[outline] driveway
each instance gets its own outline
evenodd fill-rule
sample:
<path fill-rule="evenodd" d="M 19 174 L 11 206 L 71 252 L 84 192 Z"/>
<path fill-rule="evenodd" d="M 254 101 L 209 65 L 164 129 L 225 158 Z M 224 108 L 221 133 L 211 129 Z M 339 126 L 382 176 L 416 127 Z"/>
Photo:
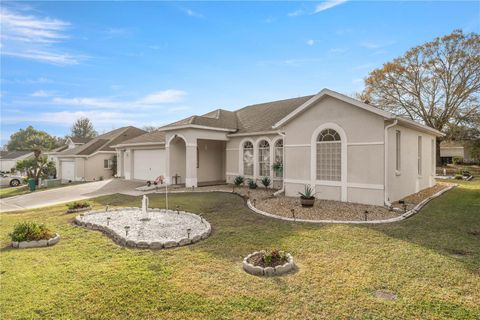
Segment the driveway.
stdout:
<path fill-rule="evenodd" d="M 135 188 L 145 184 L 144 182 L 133 181 L 118 179 L 110 179 L 108 180 L 86 183 L 37 192 L 0 199 L 0 212 L 7 212 L 31 209 L 79 200 L 94 198 L 100 196 L 118 193 L 137 196 L 144 193 L 135 190 Z"/>

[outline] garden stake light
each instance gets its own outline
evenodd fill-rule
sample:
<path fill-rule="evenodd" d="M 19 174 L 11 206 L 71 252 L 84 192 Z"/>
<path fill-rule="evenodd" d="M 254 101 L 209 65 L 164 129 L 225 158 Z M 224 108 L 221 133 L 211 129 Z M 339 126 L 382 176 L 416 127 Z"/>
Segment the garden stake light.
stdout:
<path fill-rule="evenodd" d="M 190 238 L 191 229 L 189 228 L 185 231 L 187 231 L 187 236 L 189 240 Z"/>
<path fill-rule="evenodd" d="M 365 210 L 364 215 L 364 220 L 367 221 L 368 219 L 368 212 L 369 211 Z"/>
<path fill-rule="evenodd" d="M 107 225 L 108 227 L 111 219 L 111 217 L 107 217 Z"/>
<path fill-rule="evenodd" d="M 125 229 L 126 236 L 128 236 L 128 231 L 129 233 L 130 226 L 126 226 L 124 227 Z"/>
<path fill-rule="evenodd" d="M 291 210 L 294 221 L 295 221 L 295 210 L 293 207 Z"/>
<path fill-rule="evenodd" d="M 176 209 L 178 215 L 179 213 L 179 206 L 177 204 Z"/>

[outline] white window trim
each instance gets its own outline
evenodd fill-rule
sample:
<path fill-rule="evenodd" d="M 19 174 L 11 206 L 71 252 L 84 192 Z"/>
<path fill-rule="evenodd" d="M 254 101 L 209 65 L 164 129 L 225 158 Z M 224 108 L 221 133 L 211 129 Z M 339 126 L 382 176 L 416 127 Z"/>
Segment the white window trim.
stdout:
<path fill-rule="evenodd" d="M 103 167 L 105 170 L 109 170 L 112 169 L 113 165 L 113 160 L 111 159 L 104 159 L 104 162 Z M 105 167 L 105 161 L 107 161 L 107 167 Z"/>
<path fill-rule="evenodd" d="M 276 158 L 276 146 L 275 148 L 276 143 L 280 140 L 282 140 L 283 145 L 282 150 L 282 155 L 283 175 L 284 173 L 285 167 L 284 163 L 285 149 L 285 141 L 283 137 L 279 136 L 272 139 L 271 150 L 271 159 L 273 160 L 270 165 L 271 167 L 271 174 L 272 180 L 282 180 L 284 176 L 280 177 L 275 176 L 275 173 L 273 169 L 273 165 Z"/>
<path fill-rule="evenodd" d="M 260 176 L 260 172 L 259 153 L 259 145 L 261 141 L 265 140 L 269 145 L 270 158 L 269 173 L 268 177 L 272 178 L 271 162 L 272 148 L 272 144 L 271 140 L 267 137 L 264 136 L 257 139 L 255 144 L 254 145 L 254 157 L 255 161 L 254 162 L 254 177 L 257 178 L 263 177 L 266 175 Z"/>
<path fill-rule="evenodd" d="M 316 177 L 316 173 L 317 155 L 316 157 L 317 149 L 317 139 L 320 132 L 326 129 L 332 129 L 336 131 L 340 135 L 341 141 L 341 181 L 328 181 L 328 183 L 332 182 L 337 183 L 341 188 L 341 201 L 346 202 L 348 198 L 347 195 L 347 158 L 348 160 L 347 153 L 347 137 L 344 129 L 335 123 L 329 122 L 321 125 L 315 129 L 311 137 L 311 142 L 310 147 L 311 151 L 310 166 L 311 171 L 310 178 L 310 183 L 314 188 L 317 183 Z M 326 181 L 319 181 L 319 184 L 327 183 Z"/>
<path fill-rule="evenodd" d="M 255 144 L 253 140 L 249 138 L 245 138 L 240 141 L 239 148 L 239 175 L 247 177 L 253 177 L 255 174 L 255 158 L 254 159 L 253 164 L 253 175 L 245 175 L 244 170 L 244 165 L 243 161 L 244 157 L 244 149 L 243 147 L 246 142 L 248 142 L 252 143 L 253 147 L 253 158 L 255 155 Z"/>

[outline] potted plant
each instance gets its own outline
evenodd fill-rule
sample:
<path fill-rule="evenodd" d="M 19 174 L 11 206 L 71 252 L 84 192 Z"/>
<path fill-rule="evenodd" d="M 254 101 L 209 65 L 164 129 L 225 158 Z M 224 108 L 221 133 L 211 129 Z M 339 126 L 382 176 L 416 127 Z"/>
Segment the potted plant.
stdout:
<path fill-rule="evenodd" d="M 283 175 L 283 163 L 276 161 L 272 166 L 272 168 L 276 174 L 277 177 L 282 177 Z"/>
<path fill-rule="evenodd" d="M 256 189 L 257 187 L 257 182 L 256 184 L 255 180 L 251 179 L 248 181 L 249 188 L 252 189 Z"/>
<path fill-rule="evenodd" d="M 271 179 L 268 177 L 266 176 L 262 178 L 261 181 L 265 188 L 268 189 L 268 187 L 269 187 L 271 183 Z"/>
<path fill-rule="evenodd" d="M 301 203 L 302 207 L 313 207 L 315 200 L 315 193 L 313 188 L 309 185 L 305 185 L 304 190 L 304 192 L 299 192 L 300 196 Z"/>

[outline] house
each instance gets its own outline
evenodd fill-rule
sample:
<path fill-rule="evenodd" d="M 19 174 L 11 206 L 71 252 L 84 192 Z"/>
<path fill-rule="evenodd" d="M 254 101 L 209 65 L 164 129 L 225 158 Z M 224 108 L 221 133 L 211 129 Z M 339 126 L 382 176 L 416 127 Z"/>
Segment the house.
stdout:
<path fill-rule="evenodd" d="M 56 158 L 58 159 L 56 167 L 57 171 L 57 177 L 64 181 L 90 181 L 110 178 L 113 174 L 112 166 L 116 152 L 112 146 L 146 133 L 146 131 L 130 126 L 113 130 L 107 133 L 98 136 L 83 144 L 74 140 L 70 139 L 76 146 L 55 154 Z"/>
<path fill-rule="evenodd" d="M 456 158 L 460 159 L 463 163 L 473 163 L 477 160 L 473 156 L 471 151 L 471 147 L 467 143 L 460 141 L 442 141 L 440 144 L 440 156 L 442 164 L 449 164 L 453 163 L 453 159 Z"/>
<path fill-rule="evenodd" d="M 31 158 L 33 158 L 34 154 L 33 151 L 0 151 L 0 171 L 3 172 L 11 172 L 16 166 L 17 161 L 26 159 Z"/>
<path fill-rule="evenodd" d="M 47 156 L 48 160 L 55 162 L 57 165 L 58 161 L 58 154 L 65 150 L 74 148 L 84 144 L 91 140 L 91 138 L 86 138 L 68 137 L 63 145 L 54 149 L 50 151 L 44 152 L 43 154 Z"/>
<path fill-rule="evenodd" d="M 219 109 L 200 116 L 192 116 L 160 128 L 158 132 L 146 134 L 117 145 L 118 173 L 126 179 L 154 179 L 156 175 L 163 172 L 169 183 L 184 184 L 188 187 L 227 182 L 231 184 L 236 176 L 241 175 L 246 178 L 258 180 L 265 176 L 270 177 L 275 187 L 283 189 L 287 196 L 296 196 L 307 184 L 315 188 L 317 198 L 380 205 L 387 204 L 434 185 L 436 136 L 443 136 L 439 131 L 324 88 L 319 94 L 247 106 L 235 111 L 230 111 Z M 134 153 L 142 153 L 137 158 Z M 134 174 L 138 170 L 142 172 L 138 175 Z"/>

